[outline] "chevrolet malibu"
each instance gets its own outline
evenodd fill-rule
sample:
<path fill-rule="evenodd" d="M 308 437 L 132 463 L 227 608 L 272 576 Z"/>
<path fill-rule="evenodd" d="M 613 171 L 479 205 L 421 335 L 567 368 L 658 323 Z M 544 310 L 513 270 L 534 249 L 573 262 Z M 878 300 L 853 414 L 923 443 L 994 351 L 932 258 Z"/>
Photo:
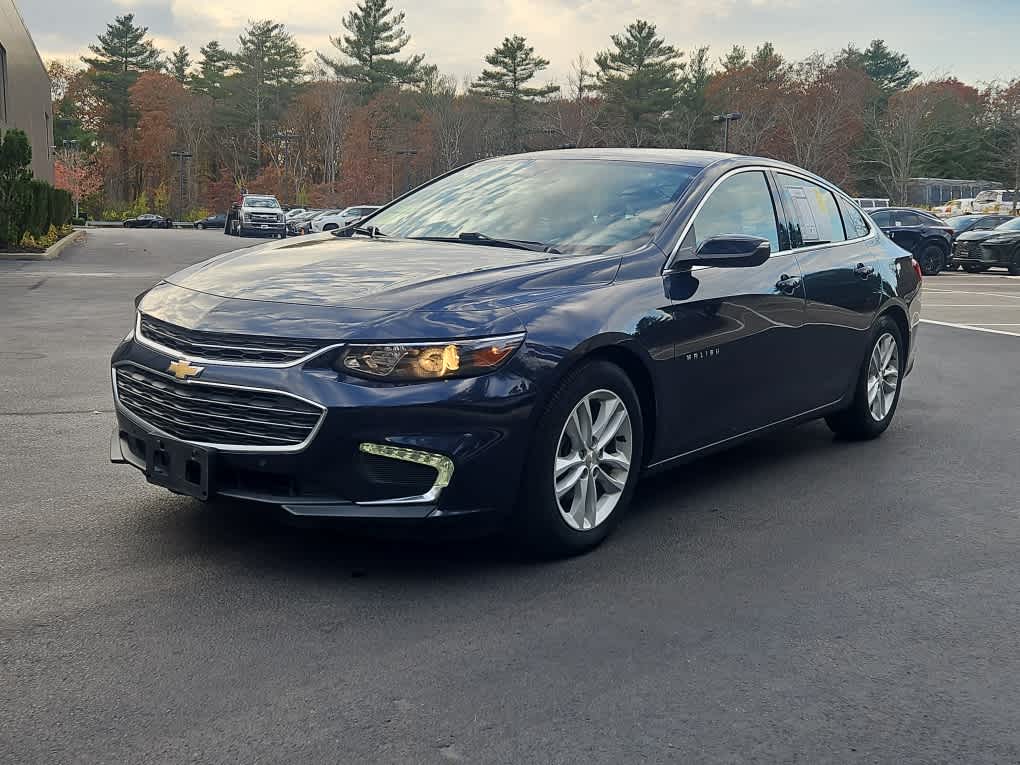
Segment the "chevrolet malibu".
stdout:
<path fill-rule="evenodd" d="M 218 495 L 278 505 L 295 516 L 417 521 L 426 526 L 492 517 L 546 555 L 579 553 L 601 542 L 622 519 L 640 477 L 780 428 L 821 417 L 841 437 L 867 440 L 882 434 L 894 417 L 904 377 L 913 365 L 922 280 L 917 263 L 885 236 L 840 189 L 797 167 L 765 159 L 677 150 L 564 150 L 488 159 L 444 175 L 392 203 L 352 228 L 219 256 L 168 277 L 138 298 L 135 326 L 113 353 L 111 372 L 117 419 L 111 458 L 142 470 L 150 483 L 205 500 Z"/>

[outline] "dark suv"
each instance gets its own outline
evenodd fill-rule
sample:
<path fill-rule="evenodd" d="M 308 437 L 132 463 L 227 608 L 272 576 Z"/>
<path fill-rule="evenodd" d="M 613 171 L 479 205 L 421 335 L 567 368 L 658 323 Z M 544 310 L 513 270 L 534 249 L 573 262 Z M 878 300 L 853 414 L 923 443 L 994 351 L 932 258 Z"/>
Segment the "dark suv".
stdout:
<path fill-rule="evenodd" d="M 994 266 L 1008 268 L 1010 275 L 1020 275 L 1020 217 L 1012 218 L 990 230 L 972 230 L 959 235 L 955 244 L 952 262 L 962 266 L 967 271 L 973 273 L 982 272 Z"/>
<path fill-rule="evenodd" d="M 944 222 L 930 214 L 910 208 L 895 208 L 889 207 L 871 211 L 870 216 L 886 235 L 898 245 L 912 254 L 921 267 L 924 275 L 936 275 L 949 263 L 954 230 Z"/>

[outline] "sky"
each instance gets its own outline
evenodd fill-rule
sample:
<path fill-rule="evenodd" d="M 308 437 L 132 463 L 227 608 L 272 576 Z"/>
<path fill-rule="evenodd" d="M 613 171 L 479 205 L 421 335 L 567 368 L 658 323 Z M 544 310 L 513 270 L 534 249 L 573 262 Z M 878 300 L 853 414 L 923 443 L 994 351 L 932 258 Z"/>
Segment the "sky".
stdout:
<path fill-rule="evenodd" d="M 427 60 L 460 80 L 477 75 L 484 65 L 483 59 L 506 35 L 522 34 L 551 65 L 539 78 L 565 84 L 573 60 L 582 52 L 589 58 L 610 45 L 609 37 L 639 17 L 655 23 L 668 42 L 683 50 L 709 44 L 715 60 L 736 43 L 750 48 L 769 39 L 787 59 L 799 59 L 816 52 L 835 52 L 852 42 L 863 48 L 873 38 L 881 37 L 894 49 L 906 53 L 914 67 L 927 77 L 953 76 L 972 85 L 1020 77 L 1020 61 L 1014 44 L 1020 37 L 1020 0 L 848 0 L 416 0 L 392 0 L 393 8 L 406 10 L 405 28 L 413 40 L 404 53 L 424 53 Z M 43 58 L 77 59 L 115 16 L 134 11 L 136 22 L 149 27 L 151 37 L 165 51 L 185 44 L 197 59 L 199 46 L 214 38 L 234 49 L 238 34 L 249 19 L 281 20 L 306 50 L 335 53 L 328 39 L 342 32 L 341 21 L 356 0 L 302 0 L 297 4 L 276 0 L 15 0 Z"/>

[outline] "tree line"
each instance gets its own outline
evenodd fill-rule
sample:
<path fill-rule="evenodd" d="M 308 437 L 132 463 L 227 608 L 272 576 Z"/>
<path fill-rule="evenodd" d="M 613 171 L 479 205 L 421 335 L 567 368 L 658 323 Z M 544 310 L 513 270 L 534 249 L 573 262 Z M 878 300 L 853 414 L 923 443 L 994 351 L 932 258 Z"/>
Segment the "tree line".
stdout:
<path fill-rule="evenodd" d="M 230 48 L 213 39 L 193 55 L 183 46 L 167 53 L 158 50 L 132 13 L 115 18 L 79 62 L 51 62 L 59 180 L 94 215 L 118 216 L 148 211 L 184 216 L 223 210 L 241 187 L 278 195 L 284 203 L 321 206 L 381 203 L 417 184 L 469 161 L 507 153 L 563 147 L 654 147 L 720 149 L 722 132 L 714 116 L 739 111 L 741 119 L 730 124 L 729 150 L 784 159 L 818 173 L 858 195 L 905 199 L 911 177 L 988 179 L 1020 188 L 1020 79 L 980 88 L 949 78 L 921 81 L 905 55 L 889 49 L 883 41 L 789 61 L 768 41 L 750 50 L 737 46 L 717 57 L 705 46 L 682 50 L 669 42 L 649 20 L 631 22 L 591 59 L 579 53 L 564 83 L 543 82 L 548 63 L 523 36 L 510 34 L 485 58 L 478 76 L 459 83 L 420 55 L 402 55 L 410 40 L 405 13 L 395 11 L 388 0 L 362 0 L 346 15 L 328 53 L 318 52 L 306 67 L 307 54 L 281 22 L 251 21 Z"/>

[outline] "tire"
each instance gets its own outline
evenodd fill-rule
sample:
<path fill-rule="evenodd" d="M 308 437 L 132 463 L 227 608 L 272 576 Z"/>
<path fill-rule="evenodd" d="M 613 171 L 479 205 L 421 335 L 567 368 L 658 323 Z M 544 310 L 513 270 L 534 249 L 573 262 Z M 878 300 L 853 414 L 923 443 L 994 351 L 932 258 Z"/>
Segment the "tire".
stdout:
<path fill-rule="evenodd" d="M 197 223 L 196 225 L 195 223 L 195 228 L 200 229 L 198 230 L 203 230 L 205 229 L 205 225 L 201 223 Z"/>
<path fill-rule="evenodd" d="M 1008 266 L 1008 273 L 1013 276 L 1020 276 L 1020 247 L 1017 247 L 1012 254 Z"/>
<path fill-rule="evenodd" d="M 846 409 L 827 416 L 826 422 L 831 430 L 839 436 L 852 440 L 868 440 L 878 437 L 887 429 L 895 414 L 901 392 L 906 360 L 904 340 L 899 325 L 887 315 L 881 317 L 872 332 L 867 352 L 858 373 L 852 404 Z M 878 397 L 869 397 L 869 391 L 876 378 L 878 382 Z M 895 354 L 884 361 L 890 341 Z M 893 390 L 888 390 L 888 385 L 894 374 Z M 877 370 L 873 362 L 878 362 Z"/>
<path fill-rule="evenodd" d="M 974 264 L 965 264 L 963 267 L 965 272 L 973 274 L 980 273 L 987 271 L 989 267 L 984 265 Z"/>
<path fill-rule="evenodd" d="M 945 260 L 945 254 L 942 249 L 938 245 L 930 244 L 923 247 L 921 253 L 917 259 L 923 274 L 927 276 L 937 275 L 943 267 Z"/>
<path fill-rule="evenodd" d="M 338 224 L 330 223 L 323 226 L 323 232 L 335 230 L 338 228 Z"/>
<path fill-rule="evenodd" d="M 514 520 L 515 535 L 528 550 L 542 556 L 559 557 L 580 554 L 598 546 L 615 528 L 629 505 L 641 468 L 644 437 L 640 404 L 633 384 L 621 368 L 607 361 L 597 360 L 583 363 L 565 378 L 545 409 L 533 437 Z M 597 434 L 601 422 L 604 449 L 592 449 L 585 434 Z M 587 405 L 589 427 L 584 424 L 584 417 L 574 418 Z M 595 502 L 585 502 L 592 487 L 595 491 Z M 557 486 L 568 487 L 557 497 Z"/>

